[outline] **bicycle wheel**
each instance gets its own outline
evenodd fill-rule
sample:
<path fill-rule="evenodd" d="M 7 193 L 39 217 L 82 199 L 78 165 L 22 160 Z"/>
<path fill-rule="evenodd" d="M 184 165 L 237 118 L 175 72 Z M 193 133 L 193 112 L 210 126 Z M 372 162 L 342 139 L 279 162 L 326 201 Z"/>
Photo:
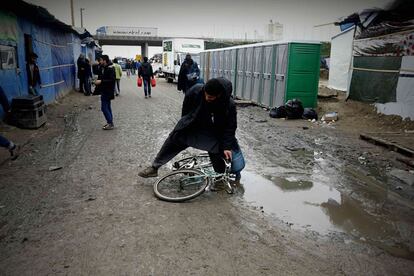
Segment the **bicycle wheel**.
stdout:
<path fill-rule="evenodd" d="M 192 199 L 202 194 L 208 184 L 208 179 L 206 175 L 199 171 L 194 169 L 183 169 L 181 170 L 174 171 L 164 176 L 160 179 L 154 184 L 154 192 L 157 198 L 167 201 L 172 202 L 181 202 Z"/>

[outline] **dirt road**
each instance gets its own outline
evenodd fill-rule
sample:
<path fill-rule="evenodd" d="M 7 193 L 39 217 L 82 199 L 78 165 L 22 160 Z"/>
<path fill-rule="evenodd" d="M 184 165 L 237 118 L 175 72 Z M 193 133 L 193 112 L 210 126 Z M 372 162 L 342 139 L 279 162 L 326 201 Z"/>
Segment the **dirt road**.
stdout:
<path fill-rule="evenodd" d="M 134 79 L 123 78 L 121 95 L 113 103 L 115 131 L 102 131 L 104 121 L 99 106 L 99 98 L 73 93 L 48 110 L 49 121 L 45 127 L 35 131 L 3 127 L 0 132 L 24 145 L 22 155 L 15 161 L 8 160 L 4 151 L 0 155 L 0 274 L 5 275 L 410 275 L 414 274 L 414 244 L 413 187 L 390 175 L 393 170 L 408 170 L 395 160 L 395 154 L 359 140 L 356 134 L 336 127 L 301 121 L 272 120 L 263 109 L 258 107 L 239 107 L 238 112 L 238 135 L 247 163 L 240 188 L 234 196 L 221 192 L 209 192 L 187 203 L 175 204 L 159 201 L 153 195 L 152 185 L 155 180 L 138 178 L 138 171 L 150 162 L 179 117 L 183 97 L 172 84 L 160 79 L 151 99 L 144 99 L 143 91 L 136 88 Z M 49 170 L 52 166 L 63 168 L 53 171 Z"/>

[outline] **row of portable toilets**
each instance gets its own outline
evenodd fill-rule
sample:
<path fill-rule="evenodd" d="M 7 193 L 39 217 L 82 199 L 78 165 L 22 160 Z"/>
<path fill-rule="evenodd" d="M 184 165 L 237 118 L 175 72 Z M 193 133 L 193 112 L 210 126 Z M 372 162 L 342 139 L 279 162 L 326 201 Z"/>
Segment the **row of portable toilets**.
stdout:
<path fill-rule="evenodd" d="M 320 42 L 295 42 L 272 42 L 246 45 L 227 48 L 208 50 L 200 53 L 200 69 L 202 78 L 206 81 L 212 78 L 223 77 L 231 81 L 233 85 L 233 95 L 240 99 L 249 100 L 260 105 L 267 107 L 273 107 L 283 105 L 287 100 L 296 98 L 301 100 L 305 107 L 316 107 L 319 77 L 320 59 Z"/>

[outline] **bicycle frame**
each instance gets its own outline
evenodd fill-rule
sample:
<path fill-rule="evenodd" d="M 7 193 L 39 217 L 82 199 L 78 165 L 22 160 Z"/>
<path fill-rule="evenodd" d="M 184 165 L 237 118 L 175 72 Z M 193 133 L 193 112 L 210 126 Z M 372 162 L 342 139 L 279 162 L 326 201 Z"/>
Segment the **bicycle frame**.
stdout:
<path fill-rule="evenodd" d="M 218 173 L 214 171 L 215 170 L 211 168 L 211 166 L 208 168 L 199 168 L 199 169 L 208 179 L 208 185 L 206 186 L 206 190 L 210 190 L 210 187 L 215 183 L 221 180 L 223 180 L 227 186 L 227 187 L 230 191 L 225 190 L 229 193 L 233 193 L 233 188 L 229 182 L 230 178 L 231 161 L 227 161 L 227 160 L 223 158 L 223 160 L 225 163 L 225 172 L 223 173 Z"/>
<path fill-rule="evenodd" d="M 216 173 L 212 167 L 212 165 L 209 161 L 209 166 L 205 163 L 206 167 L 201 161 L 202 167 L 197 165 L 197 157 L 187 157 L 177 162 L 177 163 L 184 162 L 184 166 L 178 166 L 182 169 L 176 169 L 158 180 L 154 185 L 154 194 L 160 199 L 171 202 L 180 202 L 192 199 L 200 195 L 206 191 L 213 190 L 212 185 L 221 180 L 225 185 L 224 190 L 231 195 L 234 191 L 230 182 L 230 176 L 231 162 L 223 159 L 225 163 L 225 169 L 223 173 Z"/>
<path fill-rule="evenodd" d="M 200 154 L 202 155 L 198 155 L 187 157 L 173 163 L 173 170 L 187 169 L 198 168 L 203 168 L 210 167 L 211 165 L 210 161 L 206 164 L 197 164 L 199 163 L 199 159 L 204 158 L 209 158 L 209 156 L 205 154 Z"/>

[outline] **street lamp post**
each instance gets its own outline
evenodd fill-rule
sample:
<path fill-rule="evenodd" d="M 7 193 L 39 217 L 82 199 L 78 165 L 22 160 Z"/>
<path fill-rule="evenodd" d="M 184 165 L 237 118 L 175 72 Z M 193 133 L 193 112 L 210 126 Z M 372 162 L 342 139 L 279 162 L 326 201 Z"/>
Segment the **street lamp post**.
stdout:
<path fill-rule="evenodd" d="M 80 12 L 81 26 L 83 29 L 83 12 L 85 9 L 84 8 L 80 8 Z"/>
<path fill-rule="evenodd" d="M 74 13 L 74 7 L 73 0 L 70 0 L 71 12 L 71 20 L 72 26 L 75 26 Z"/>

